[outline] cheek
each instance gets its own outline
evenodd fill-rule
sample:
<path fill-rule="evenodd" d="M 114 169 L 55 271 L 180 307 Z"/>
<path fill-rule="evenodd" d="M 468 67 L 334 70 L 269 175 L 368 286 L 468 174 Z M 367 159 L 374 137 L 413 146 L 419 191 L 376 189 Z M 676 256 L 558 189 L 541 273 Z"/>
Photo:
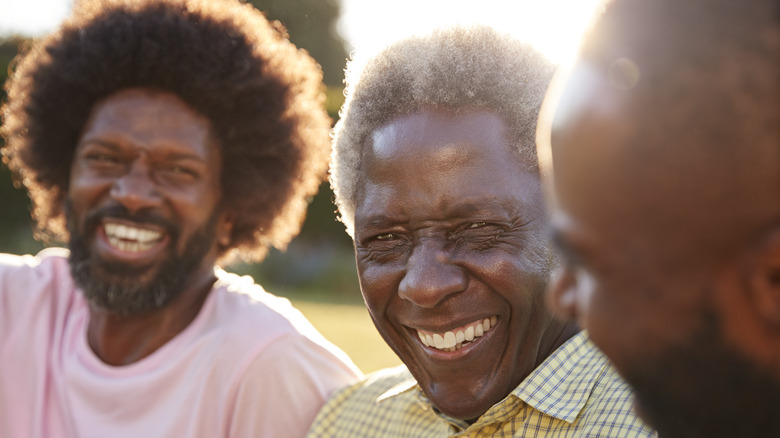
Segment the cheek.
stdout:
<path fill-rule="evenodd" d="M 111 187 L 105 187 L 95 181 L 91 181 L 84 178 L 71 178 L 66 195 L 66 203 L 69 203 L 70 214 L 75 220 L 80 220 L 92 209 L 99 207 L 101 197 L 106 196 Z"/>
<path fill-rule="evenodd" d="M 486 265 L 491 267 L 490 275 L 493 279 L 494 288 L 500 291 L 506 291 L 507 299 L 524 307 L 544 310 L 544 294 L 551 281 L 550 268 L 543 264 L 523 256 L 506 255 L 495 259 Z"/>
<path fill-rule="evenodd" d="M 369 311 L 376 317 L 382 317 L 389 303 L 396 294 L 398 285 L 400 281 L 400 271 L 387 264 L 367 263 L 362 263 L 358 261 L 357 266 L 361 291 Z"/>

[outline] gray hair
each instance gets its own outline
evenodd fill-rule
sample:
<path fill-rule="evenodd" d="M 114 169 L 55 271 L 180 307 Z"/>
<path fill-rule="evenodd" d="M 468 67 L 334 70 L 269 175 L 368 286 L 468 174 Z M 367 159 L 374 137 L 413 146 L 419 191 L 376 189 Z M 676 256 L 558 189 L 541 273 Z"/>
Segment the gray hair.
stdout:
<path fill-rule="evenodd" d="M 397 117 L 412 114 L 424 107 L 433 107 L 455 113 L 477 109 L 489 109 L 502 117 L 508 128 L 508 139 L 529 169 L 537 169 L 534 135 L 539 109 L 555 69 L 554 64 L 532 46 L 486 26 L 457 26 L 437 30 L 425 36 L 410 37 L 390 45 L 364 63 L 358 56 L 349 62 L 346 74 L 346 100 L 333 133 L 333 149 L 331 157 L 330 179 L 341 220 L 350 236 L 354 236 L 354 217 L 356 206 L 357 182 L 363 148 L 374 131 Z"/>

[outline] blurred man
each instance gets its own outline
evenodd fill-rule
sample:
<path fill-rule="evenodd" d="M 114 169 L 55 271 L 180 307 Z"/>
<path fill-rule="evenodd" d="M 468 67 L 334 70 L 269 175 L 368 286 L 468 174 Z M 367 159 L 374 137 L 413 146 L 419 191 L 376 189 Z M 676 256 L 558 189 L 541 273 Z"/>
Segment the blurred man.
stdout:
<path fill-rule="evenodd" d="M 636 388 L 640 413 L 666 437 L 780 437 L 780 170 L 780 8 L 775 0 L 689 0 L 624 0 L 610 3 L 588 38 L 558 101 L 554 93 L 548 98 L 539 133 L 540 158 L 550 178 L 552 216 L 558 243 L 565 257 L 564 271 L 552 290 L 549 301 L 561 315 L 577 318 L 630 384 Z"/>
<path fill-rule="evenodd" d="M 544 305 L 543 295 L 556 262 L 545 217 L 533 143 L 536 117 L 554 67 L 531 47 L 486 27 L 446 29 L 424 37 L 399 41 L 370 60 L 363 70 L 353 61 L 348 79 L 348 97 L 336 130 L 331 180 L 342 221 L 354 240 L 361 290 L 375 326 L 405 365 L 381 371 L 335 395 L 318 416 L 309 435 L 317 437 L 477 436 L 646 437 L 653 433 L 631 413 L 631 394 L 600 352 L 574 324 L 556 321 Z"/>
<path fill-rule="evenodd" d="M 78 1 L 75 12 L 56 33 L 37 42 L 21 60 L 7 85 L 8 102 L 3 111 L 6 163 L 29 191 L 39 234 L 67 241 L 70 250 L 48 249 L 35 256 L 0 255 L 0 437 L 213 437 L 302 436 L 331 391 L 355 380 L 359 373 L 341 352 L 325 340 L 287 301 L 268 294 L 248 278 L 240 278 L 214 267 L 231 256 L 260 261 L 270 245 L 283 246 L 297 233 L 310 195 L 319 185 L 327 162 L 329 121 L 322 108 L 319 70 L 311 58 L 296 49 L 252 7 L 229 0 Z"/>

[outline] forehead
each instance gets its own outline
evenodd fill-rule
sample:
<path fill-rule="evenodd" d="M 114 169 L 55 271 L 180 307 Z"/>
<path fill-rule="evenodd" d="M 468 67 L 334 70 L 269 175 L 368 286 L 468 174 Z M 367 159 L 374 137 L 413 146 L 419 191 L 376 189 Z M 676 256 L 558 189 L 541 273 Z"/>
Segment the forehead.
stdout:
<path fill-rule="evenodd" d="M 189 149 L 194 153 L 211 156 L 219 152 L 213 140 L 211 122 L 174 94 L 146 89 L 126 89 L 118 92 L 97 103 L 93 109 L 82 135 L 82 142 L 94 139 L 109 140 L 114 143 L 131 145 L 152 150 L 156 150 L 164 147 Z"/>
<path fill-rule="evenodd" d="M 383 211 L 415 210 L 422 215 L 445 214 L 458 206 L 468 209 L 478 205 L 503 205 L 509 203 L 531 202 L 538 192 L 538 177 L 521 170 L 521 163 L 507 142 L 505 123 L 500 117 L 490 111 L 475 111 L 456 114 L 432 110 L 425 110 L 412 115 L 397 118 L 374 132 L 370 142 L 366 146 L 359 174 L 356 219 Z"/>

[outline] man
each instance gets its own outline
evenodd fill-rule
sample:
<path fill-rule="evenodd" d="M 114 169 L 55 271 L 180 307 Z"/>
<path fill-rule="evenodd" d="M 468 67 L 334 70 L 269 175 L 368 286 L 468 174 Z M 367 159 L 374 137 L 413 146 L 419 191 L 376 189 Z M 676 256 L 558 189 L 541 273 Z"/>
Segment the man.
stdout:
<path fill-rule="evenodd" d="M 562 316 L 576 317 L 636 391 L 639 411 L 665 437 L 780 437 L 780 200 L 780 10 L 776 1 L 690 0 L 624 0 L 609 4 L 585 43 L 556 107 L 556 96 L 549 96 L 552 136 L 549 143 L 550 125 L 539 124 L 539 154 L 550 177 L 552 215 L 559 245 L 566 256 L 563 272 L 551 291 L 550 302 Z"/>
<path fill-rule="evenodd" d="M 5 161 L 29 190 L 39 234 L 66 240 L 71 251 L 48 249 L 35 256 L 0 255 L 0 437 L 213 437 L 302 436 L 331 391 L 354 381 L 360 374 L 346 356 L 325 340 L 286 300 L 269 295 L 247 277 L 240 278 L 214 267 L 232 257 L 260 261 L 269 245 L 283 246 L 298 232 L 308 198 L 316 189 L 326 166 L 328 120 L 321 106 L 320 72 L 312 59 L 289 43 L 258 11 L 232 0 L 127 0 L 78 3 L 75 12 L 56 33 L 37 42 L 19 62 L 7 85 L 8 102 L 4 109 Z"/>
<path fill-rule="evenodd" d="M 362 71 L 351 64 L 347 82 L 348 96 L 335 132 L 331 180 L 341 218 L 354 241 L 362 294 L 378 331 L 406 366 L 381 371 L 335 395 L 318 416 L 309 435 L 325 437 L 468 436 L 646 437 L 653 434 L 631 412 L 631 394 L 604 358 L 574 324 L 557 322 L 544 307 L 543 294 L 557 260 L 548 238 L 549 225 L 545 218 L 533 143 L 535 120 L 554 67 L 537 51 L 487 27 L 445 29 L 427 36 L 400 41 L 370 60 Z"/>

